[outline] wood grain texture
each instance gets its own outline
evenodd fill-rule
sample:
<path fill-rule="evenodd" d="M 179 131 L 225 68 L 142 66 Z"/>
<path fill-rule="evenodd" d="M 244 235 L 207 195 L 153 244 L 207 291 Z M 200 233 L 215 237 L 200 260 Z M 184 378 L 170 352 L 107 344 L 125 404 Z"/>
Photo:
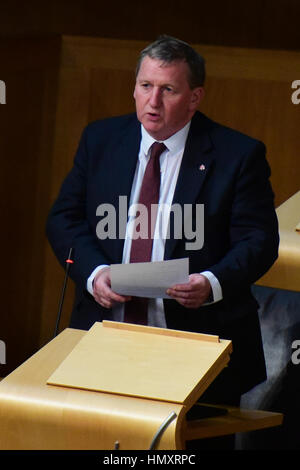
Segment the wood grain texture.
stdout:
<path fill-rule="evenodd" d="M 173 413 L 177 415 L 167 428 L 158 443 L 156 450 L 167 450 L 184 449 L 186 440 L 189 440 L 280 425 L 283 419 L 281 414 L 253 410 L 249 411 L 228 407 L 228 415 L 186 423 L 185 417 L 188 407 L 176 403 L 61 387 L 46 384 L 48 378 L 83 339 L 89 333 L 79 330 L 66 329 L 0 383 L 0 450 L 113 450 L 117 440 L 120 445 L 120 450 L 148 450 L 160 425 Z"/>
<path fill-rule="evenodd" d="M 210 341 L 203 340 L 203 335 L 195 335 L 191 338 L 180 332 L 176 336 L 172 334 L 157 334 L 156 329 L 142 325 L 139 330 L 127 326 L 120 322 L 118 329 L 111 325 L 103 327 L 102 323 L 96 322 L 68 356 L 48 379 L 48 384 L 77 388 L 127 396 L 131 396 L 175 403 L 180 403 L 190 407 L 197 397 L 201 396 L 214 377 L 227 365 L 232 348 L 231 340 Z"/>
<path fill-rule="evenodd" d="M 275 288 L 284 289 L 300 292 L 300 234 L 296 229 L 300 216 L 300 190 L 284 203 L 277 208 L 277 213 L 279 224 L 280 241 L 279 254 L 278 258 L 268 273 L 259 280 L 258 284 L 264 286 Z"/>
<path fill-rule="evenodd" d="M 152 334 L 190 339 L 198 341 L 207 341 L 215 343 L 221 342 L 220 341 L 219 337 L 215 335 L 203 334 L 186 331 L 175 330 L 163 328 L 153 327 L 147 327 L 146 329 L 141 325 L 136 324 L 122 323 L 114 321 L 110 321 L 104 320 L 102 323 L 102 327 L 106 328 L 110 328 L 140 332 Z"/>
<path fill-rule="evenodd" d="M 68 450 L 114 449 L 115 442 L 119 440 L 120 450 L 137 449 L 148 449 L 157 430 L 170 413 L 175 412 L 177 417 L 170 425 L 161 440 L 158 449 L 172 449 L 183 447 L 178 426 L 181 422 L 182 405 L 135 398 L 47 385 L 47 379 L 87 332 L 67 329 L 53 340 L 0 383 L 0 449 L 4 449 L 47 450 L 45 449 Z"/>

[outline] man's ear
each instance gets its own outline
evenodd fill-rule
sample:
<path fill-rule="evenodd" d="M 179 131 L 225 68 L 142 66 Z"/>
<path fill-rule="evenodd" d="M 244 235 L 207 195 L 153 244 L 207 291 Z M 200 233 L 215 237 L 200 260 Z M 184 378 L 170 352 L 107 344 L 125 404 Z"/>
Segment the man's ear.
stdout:
<path fill-rule="evenodd" d="M 190 101 L 191 110 L 196 110 L 196 109 L 199 105 L 204 97 L 205 93 L 205 91 L 203 87 L 197 87 L 192 90 L 191 100 Z"/>

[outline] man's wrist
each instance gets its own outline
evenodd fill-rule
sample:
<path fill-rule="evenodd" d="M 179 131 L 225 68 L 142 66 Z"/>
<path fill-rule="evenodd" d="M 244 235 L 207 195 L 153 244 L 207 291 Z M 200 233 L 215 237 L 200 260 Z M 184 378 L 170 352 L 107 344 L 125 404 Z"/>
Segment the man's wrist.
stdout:
<path fill-rule="evenodd" d="M 86 286 L 88 291 L 92 296 L 93 294 L 93 283 L 96 276 L 98 272 L 104 268 L 108 267 L 108 265 L 98 265 L 93 271 L 89 277 L 87 281 L 87 286 Z"/>
<path fill-rule="evenodd" d="M 206 301 L 204 305 L 212 303 L 215 303 L 223 299 L 222 289 L 220 284 L 217 278 L 216 277 L 212 272 L 209 271 L 205 271 L 200 273 L 201 275 L 205 276 L 208 280 L 211 286 L 211 295 L 210 295 L 208 300 Z"/>

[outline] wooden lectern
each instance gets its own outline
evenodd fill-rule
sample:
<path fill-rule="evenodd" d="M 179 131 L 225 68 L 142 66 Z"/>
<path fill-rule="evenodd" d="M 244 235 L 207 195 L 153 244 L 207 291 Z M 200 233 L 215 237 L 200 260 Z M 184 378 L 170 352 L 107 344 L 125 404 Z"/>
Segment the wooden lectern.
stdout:
<path fill-rule="evenodd" d="M 270 269 L 256 284 L 263 286 L 300 292 L 300 278 L 299 274 L 300 266 L 300 190 L 276 209 L 279 225 L 280 242 L 279 249 L 279 254 L 278 258 Z"/>
<path fill-rule="evenodd" d="M 186 416 L 197 400 L 228 362 L 232 348 L 231 341 L 208 335 L 114 322 L 95 323 L 89 331 L 66 329 L 0 383 L 0 449 L 108 450 L 112 449 L 129 450 L 151 449 L 160 450 L 184 449 L 187 440 L 216 436 L 276 426 L 282 423 L 282 414 L 259 411 L 249 411 L 228 407 L 219 415 L 190 421 Z M 214 411 L 219 408 L 211 406 Z"/>

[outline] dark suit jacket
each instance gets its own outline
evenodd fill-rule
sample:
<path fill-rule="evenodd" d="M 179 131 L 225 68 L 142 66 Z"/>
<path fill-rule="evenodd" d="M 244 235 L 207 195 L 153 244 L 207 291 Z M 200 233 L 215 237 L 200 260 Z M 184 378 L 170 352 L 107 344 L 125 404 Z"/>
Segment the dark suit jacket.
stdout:
<path fill-rule="evenodd" d="M 186 309 L 173 300 L 164 300 L 166 319 L 169 328 L 216 334 L 224 338 L 232 339 L 234 352 L 226 376 L 234 388 L 244 393 L 265 378 L 265 367 L 256 304 L 249 287 L 269 269 L 277 257 L 278 243 L 278 227 L 273 202 L 273 193 L 269 182 L 270 170 L 265 158 L 265 148 L 262 143 L 238 132 L 220 125 L 197 112 L 192 120 L 175 191 L 173 203 L 186 204 L 204 204 L 204 247 L 199 250 L 186 250 L 186 240 L 167 239 L 165 247 L 165 259 L 189 257 L 191 274 L 209 269 L 218 279 L 223 290 L 223 301 L 196 309 Z M 75 304 L 70 327 L 87 329 L 96 321 L 111 319 L 111 311 L 100 307 L 86 289 L 87 279 L 97 265 L 122 262 L 123 239 L 113 239 L 99 240 L 96 235 L 96 228 L 99 218 L 95 211 L 100 204 L 109 203 L 115 207 L 118 215 L 119 195 L 125 195 L 129 199 L 139 151 L 141 135 L 140 126 L 135 114 L 93 122 L 84 130 L 74 162 L 74 166 L 64 181 L 59 195 L 50 213 L 47 225 L 48 238 L 63 267 L 70 247 L 74 248 L 75 262 L 70 271 L 77 287 Z"/>

